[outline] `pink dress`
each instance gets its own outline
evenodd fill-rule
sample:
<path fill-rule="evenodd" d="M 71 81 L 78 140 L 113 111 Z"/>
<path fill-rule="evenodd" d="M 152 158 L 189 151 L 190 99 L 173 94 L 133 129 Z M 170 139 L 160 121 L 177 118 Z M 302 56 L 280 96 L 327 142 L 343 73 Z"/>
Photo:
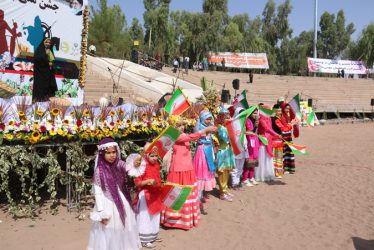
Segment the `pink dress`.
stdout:
<path fill-rule="evenodd" d="M 192 159 L 190 149 L 190 141 L 197 140 L 201 137 L 200 132 L 196 132 L 189 135 L 184 133 L 178 138 L 173 147 L 173 151 L 171 164 L 167 179 L 167 182 L 182 185 L 193 185 L 195 186 L 183 206 L 178 212 L 166 207 L 161 213 L 161 224 L 170 228 L 178 228 L 186 230 L 197 226 L 200 220 L 200 214 L 198 196 L 196 185 L 197 186 L 195 172 L 192 163 Z"/>

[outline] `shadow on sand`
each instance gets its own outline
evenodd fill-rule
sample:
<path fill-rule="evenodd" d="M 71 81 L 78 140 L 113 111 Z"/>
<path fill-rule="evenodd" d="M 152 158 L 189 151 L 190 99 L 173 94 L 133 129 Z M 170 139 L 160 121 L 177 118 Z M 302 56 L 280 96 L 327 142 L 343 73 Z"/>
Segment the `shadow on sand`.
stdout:
<path fill-rule="evenodd" d="M 374 248 L 374 240 L 367 240 L 357 237 L 352 237 L 353 244 L 355 249 L 358 250 L 373 250 Z"/>

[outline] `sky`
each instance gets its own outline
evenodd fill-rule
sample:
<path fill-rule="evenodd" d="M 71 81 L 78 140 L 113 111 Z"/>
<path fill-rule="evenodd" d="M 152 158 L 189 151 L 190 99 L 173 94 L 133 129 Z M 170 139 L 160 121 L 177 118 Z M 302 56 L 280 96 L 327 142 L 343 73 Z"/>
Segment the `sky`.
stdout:
<path fill-rule="evenodd" d="M 324 11 L 335 14 L 341 9 L 343 9 L 346 17 L 346 25 L 351 22 L 353 22 L 356 30 L 352 37 L 355 41 L 358 38 L 363 28 L 365 28 L 370 22 L 374 23 L 374 0 L 318 0 L 318 16 L 320 17 Z M 288 20 L 293 30 L 293 36 L 297 36 L 303 31 L 313 30 L 314 24 L 314 4 L 315 0 L 290 0 L 293 8 Z M 252 19 L 261 14 L 266 4 L 267 0 L 228 0 L 228 5 L 229 15 L 232 16 L 238 14 L 247 13 L 251 19 Z M 130 25 L 133 18 L 136 17 L 143 23 L 143 13 L 144 11 L 143 0 L 107 0 L 108 4 L 111 5 L 115 4 L 120 5 L 122 10 L 125 14 L 128 25 Z M 171 10 L 184 10 L 192 12 L 202 12 L 202 6 L 203 0 L 171 0 Z M 285 1 L 283 0 L 275 0 L 277 6 Z M 89 2 L 96 6 L 96 0 L 89 0 Z"/>

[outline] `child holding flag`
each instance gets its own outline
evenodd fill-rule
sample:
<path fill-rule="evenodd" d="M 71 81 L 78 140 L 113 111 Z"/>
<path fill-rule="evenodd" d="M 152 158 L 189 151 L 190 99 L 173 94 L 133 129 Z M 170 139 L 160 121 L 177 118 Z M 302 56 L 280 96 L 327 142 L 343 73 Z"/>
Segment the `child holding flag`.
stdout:
<path fill-rule="evenodd" d="M 283 163 L 283 143 L 282 138 L 278 138 L 278 136 L 274 137 L 273 138 L 273 157 L 274 169 L 275 177 L 278 178 L 282 178 L 283 174 L 284 174 Z M 281 135 L 291 130 L 292 130 L 292 126 L 284 126 L 281 120 L 282 115 L 282 111 L 279 104 L 275 104 L 273 107 L 273 112 L 274 110 L 276 116 L 272 117 L 272 127 L 275 132 Z"/>
<path fill-rule="evenodd" d="M 283 140 L 287 142 L 292 143 L 292 131 L 297 138 L 299 133 L 298 128 L 298 122 L 295 116 L 290 108 L 290 105 L 284 102 L 281 106 L 282 110 L 281 123 L 284 127 L 291 128 L 287 131 L 282 131 L 282 136 Z M 285 173 L 294 174 L 295 172 L 295 159 L 294 154 L 291 149 L 287 143 L 284 143 L 283 148 L 283 165 Z"/>
<path fill-rule="evenodd" d="M 221 200 L 232 201 L 232 195 L 228 191 L 228 183 L 230 175 L 230 171 L 235 168 L 235 161 L 234 154 L 230 145 L 230 141 L 228 133 L 226 127 L 224 126 L 225 120 L 230 119 L 230 115 L 227 109 L 222 108 L 219 113 L 215 122 L 218 128 L 218 140 L 219 142 L 218 151 L 216 154 L 216 160 L 220 198 Z"/>
<path fill-rule="evenodd" d="M 249 186 L 258 185 L 254 177 L 255 177 L 255 169 L 258 165 L 258 154 L 260 143 L 258 137 L 254 134 L 257 133 L 257 129 L 259 122 L 258 110 L 256 108 L 248 118 L 246 121 L 246 134 L 248 145 L 247 145 L 249 157 L 248 161 L 243 170 L 243 174 L 242 179 L 244 185 Z"/>
<path fill-rule="evenodd" d="M 211 133 L 209 133 L 204 137 L 200 138 L 198 141 L 198 146 L 193 160 L 193 164 L 197 180 L 198 189 L 199 193 L 199 197 L 202 203 L 206 198 L 202 196 L 204 195 L 204 191 L 211 191 L 215 188 L 216 184 L 215 175 L 214 175 L 216 168 L 214 161 L 214 152 Z M 201 131 L 211 125 L 213 121 L 213 116 L 208 110 L 204 110 L 200 112 L 199 122 L 196 124 L 195 131 Z M 205 212 L 201 203 L 201 208 L 203 215 Z"/>
<path fill-rule="evenodd" d="M 231 171 L 232 185 L 232 189 L 235 190 L 239 190 L 240 188 L 240 183 L 244 165 L 246 160 L 249 156 L 248 154 L 247 143 L 247 139 L 244 135 L 244 138 L 243 147 L 239 154 L 235 155 L 235 164 L 236 168 L 235 169 Z M 243 107 L 239 107 L 235 109 L 234 117 L 237 117 L 240 113 L 244 111 Z M 236 136 L 240 137 L 241 135 L 240 134 L 236 135 Z"/>
<path fill-rule="evenodd" d="M 125 164 L 120 158 L 120 152 L 118 144 L 114 140 L 109 138 L 105 138 L 99 144 L 95 162 L 95 166 L 93 178 L 93 189 L 95 197 L 95 206 L 90 216 L 91 220 L 93 221 L 87 250 L 100 250 L 129 249 L 134 250 L 140 248 L 139 234 L 134 212 L 131 207 L 131 201 L 125 168 Z"/>
<path fill-rule="evenodd" d="M 136 159 L 134 163 L 135 167 L 140 167 L 142 162 L 145 168 L 144 173 L 134 179 L 135 185 L 138 190 L 138 194 L 137 199 L 134 203 L 137 208 L 137 214 L 136 218 L 138 223 L 140 240 L 144 248 L 152 248 L 156 247 L 151 242 L 159 242 L 162 240 L 158 237 L 160 221 L 160 213 L 164 207 L 160 197 L 161 189 L 160 166 L 158 160 L 158 150 L 155 146 L 144 154 L 143 158 L 145 161 L 141 162 L 140 158 Z M 144 147 L 146 150 L 149 144 L 146 144 Z"/>
<path fill-rule="evenodd" d="M 175 142 L 172 149 L 173 150 L 172 155 L 171 164 L 167 178 L 167 182 L 182 185 L 189 185 L 194 187 L 183 206 L 179 211 L 175 211 L 167 207 L 161 212 L 161 224 L 170 228 L 178 228 L 186 230 L 198 225 L 200 218 L 199 204 L 197 190 L 197 182 L 194 169 L 192 163 L 190 148 L 190 141 L 197 140 L 209 133 L 213 133 L 217 131 L 217 128 L 213 126 L 207 127 L 202 130 L 189 135 L 184 133 L 184 122 L 181 116 L 174 116 L 170 123 L 182 133 Z"/>
<path fill-rule="evenodd" d="M 272 145 L 272 137 L 277 137 L 281 138 L 281 135 L 278 135 L 272 128 L 272 123 L 270 117 L 263 114 L 260 114 L 259 124 L 258 129 L 258 134 L 267 139 L 267 146 L 262 142 L 260 143 L 259 154 L 259 166 L 255 170 L 255 175 L 256 181 L 271 181 L 275 178 L 274 171 Z M 261 106 L 269 111 L 271 109 L 266 106 Z"/>

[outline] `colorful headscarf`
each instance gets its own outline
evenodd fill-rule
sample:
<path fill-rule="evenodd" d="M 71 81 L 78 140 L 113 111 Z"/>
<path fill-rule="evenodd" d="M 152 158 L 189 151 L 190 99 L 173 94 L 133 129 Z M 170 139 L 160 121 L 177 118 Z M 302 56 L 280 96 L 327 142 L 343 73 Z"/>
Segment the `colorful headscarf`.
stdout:
<path fill-rule="evenodd" d="M 119 191 L 120 190 L 126 198 L 131 205 L 130 196 L 126 186 L 126 181 L 125 164 L 120 158 L 120 150 L 118 145 L 112 138 L 106 138 L 101 140 L 98 146 L 98 151 L 96 157 L 95 163 L 95 167 L 93 179 L 93 184 L 97 185 L 102 189 L 105 196 L 110 200 L 114 202 L 119 213 L 123 225 L 125 225 L 125 219 L 126 215 L 123 202 L 122 202 Z M 105 159 L 105 151 L 112 147 L 116 147 L 117 153 L 116 160 L 112 163 L 107 162 Z"/>
<path fill-rule="evenodd" d="M 195 132 L 198 131 L 202 130 L 207 127 L 209 127 L 204 123 L 206 119 L 211 118 L 213 119 L 213 115 L 207 110 L 202 110 L 200 113 L 199 120 L 196 125 L 195 128 Z"/>

